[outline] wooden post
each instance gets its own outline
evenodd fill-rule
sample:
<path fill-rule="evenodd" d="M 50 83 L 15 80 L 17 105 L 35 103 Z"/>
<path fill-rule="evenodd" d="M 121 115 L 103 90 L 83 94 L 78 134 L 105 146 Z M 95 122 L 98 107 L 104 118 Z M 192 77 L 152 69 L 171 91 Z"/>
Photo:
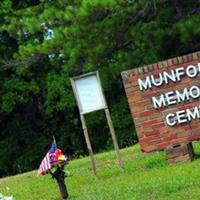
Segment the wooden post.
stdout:
<path fill-rule="evenodd" d="M 68 195 L 69 197 L 67 189 L 65 184 L 64 177 L 55 177 L 59 187 L 61 195 L 63 199 L 64 200 L 64 199 L 68 199 Z"/>
<path fill-rule="evenodd" d="M 86 142 L 89 153 L 91 159 L 93 172 L 94 172 L 95 176 L 97 176 L 96 164 L 92 148 L 88 133 L 87 127 L 85 121 L 84 115 L 82 114 L 80 114 L 81 121 L 84 134 L 84 135 Z"/>
<path fill-rule="evenodd" d="M 60 193 L 63 200 L 64 200 L 68 199 L 68 195 L 69 196 L 65 182 L 65 178 L 64 165 L 62 166 L 57 166 L 57 170 L 56 168 L 55 172 L 51 172 L 53 171 L 49 170 L 50 175 L 51 173 L 52 178 L 55 178 L 59 187 Z"/>
<path fill-rule="evenodd" d="M 117 158 L 119 166 L 122 167 L 123 167 L 123 163 L 122 162 L 120 153 L 118 143 L 117 141 L 115 132 L 114 127 L 112 122 L 110 113 L 108 108 L 106 108 L 105 111 L 106 116 L 109 127 L 113 142 L 116 153 Z"/>

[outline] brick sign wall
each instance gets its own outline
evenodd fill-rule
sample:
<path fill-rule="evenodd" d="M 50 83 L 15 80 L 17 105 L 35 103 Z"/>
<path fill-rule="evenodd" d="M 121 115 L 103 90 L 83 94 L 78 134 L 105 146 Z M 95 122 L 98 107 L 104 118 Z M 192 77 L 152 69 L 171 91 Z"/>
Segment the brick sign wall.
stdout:
<path fill-rule="evenodd" d="M 123 81 L 129 105 L 136 129 L 142 151 L 147 152 L 162 150 L 167 147 L 200 139 L 200 52 L 196 52 L 184 56 L 178 57 L 138 68 L 122 72 Z"/>

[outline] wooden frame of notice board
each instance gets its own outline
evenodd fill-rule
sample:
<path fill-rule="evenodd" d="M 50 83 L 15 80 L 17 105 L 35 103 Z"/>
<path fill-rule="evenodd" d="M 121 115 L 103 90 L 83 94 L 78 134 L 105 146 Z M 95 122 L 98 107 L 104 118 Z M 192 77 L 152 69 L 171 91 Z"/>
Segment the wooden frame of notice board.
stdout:
<path fill-rule="evenodd" d="M 96 72 L 92 72 L 78 76 L 70 78 L 73 90 L 78 106 L 83 130 L 88 150 L 91 160 L 92 164 L 92 168 L 95 175 L 97 175 L 97 170 L 96 163 L 90 140 L 86 123 L 84 115 L 93 112 L 101 110 L 104 110 L 109 127 L 113 142 L 115 149 L 118 162 L 119 166 L 122 167 L 122 162 L 118 144 L 114 128 L 109 110 L 106 102 L 105 95 L 104 95 L 98 71 L 94 71 Z"/>

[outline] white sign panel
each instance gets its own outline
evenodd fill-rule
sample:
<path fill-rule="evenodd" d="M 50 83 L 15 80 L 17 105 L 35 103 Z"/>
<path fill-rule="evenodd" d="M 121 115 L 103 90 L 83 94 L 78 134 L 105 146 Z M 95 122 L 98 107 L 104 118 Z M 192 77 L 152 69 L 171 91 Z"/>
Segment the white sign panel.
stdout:
<path fill-rule="evenodd" d="M 81 114 L 84 114 L 92 112 L 97 110 L 104 109 L 107 107 L 106 104 L 102 90 L 100 82 L 98 75 L 98 73 L 91 73 L 81 76 L 80 78 L 76 78 L 72 79 L 73 87 L 79 107 Z"/>

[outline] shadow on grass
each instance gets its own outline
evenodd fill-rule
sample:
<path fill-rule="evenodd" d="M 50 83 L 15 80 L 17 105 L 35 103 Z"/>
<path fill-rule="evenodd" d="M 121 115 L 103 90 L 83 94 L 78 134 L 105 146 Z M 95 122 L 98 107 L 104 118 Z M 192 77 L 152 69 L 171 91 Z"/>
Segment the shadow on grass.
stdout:
<path fill-rule="evenodd" d="M 194 160 L 200 159 L 200 142 L 198 141 L 194 142 L 193 143 L 193 150 L 194 156 Z"/>
<path fill-rule="evenodd" d="M 73 195 L 69 195 L 68 200 L 73 200 L 77 199 L 78 196 Z M 56 199 L 59 200 L 61 199 Z"/>
<path fill-rule="evenodd" d="M 200 153 L 194 153 L 194 160 L 200 159 Z"/>
<path fill-rule="evenodd" d="M 72 195 L 68 195 L 70 196 L 66 199 L 69 200 L 73 200 L 77 199 L 78 196 Z M 53 200 L 64 200 L 60 197 L 55 197 L 57 198 L 50 199 Z"/>

